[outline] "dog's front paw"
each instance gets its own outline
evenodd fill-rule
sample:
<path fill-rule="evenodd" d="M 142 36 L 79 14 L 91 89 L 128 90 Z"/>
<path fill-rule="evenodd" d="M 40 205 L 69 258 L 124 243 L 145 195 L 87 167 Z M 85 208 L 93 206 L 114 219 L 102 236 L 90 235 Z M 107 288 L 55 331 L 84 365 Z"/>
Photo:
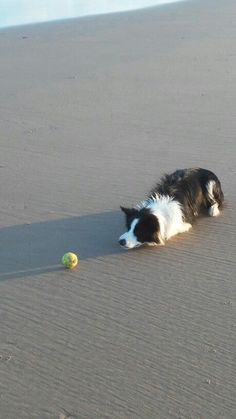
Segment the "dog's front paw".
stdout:
<path fill-rule="evenodd" d="M 189 223 L 183 223 L 181 230 L 181 232 L 185 232 L 189 231 L 192 227 L 193 226 Z"/>

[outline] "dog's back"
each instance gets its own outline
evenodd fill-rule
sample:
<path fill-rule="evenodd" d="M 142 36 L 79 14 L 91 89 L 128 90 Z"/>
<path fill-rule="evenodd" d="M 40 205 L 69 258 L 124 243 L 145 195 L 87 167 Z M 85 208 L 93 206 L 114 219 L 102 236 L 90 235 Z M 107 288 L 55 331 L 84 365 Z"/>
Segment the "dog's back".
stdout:
<path fill-rule="evenodd" d="M 169 195 L 178 201 L 182 206 L 185 218 L 188 222 L 192 221 L 199 213 L 210 209 L 213 205 L 215 209 L 211 215 L 217 215 L 217 209 L 222 207 L 224 197 L 219 180 L 215 174 L 209 170 L 200 168 L 191 168 L 187 169 L 180 169 L 170 174 L 164 175 L 161 180 L 152 190 L 150 195 Z"/>

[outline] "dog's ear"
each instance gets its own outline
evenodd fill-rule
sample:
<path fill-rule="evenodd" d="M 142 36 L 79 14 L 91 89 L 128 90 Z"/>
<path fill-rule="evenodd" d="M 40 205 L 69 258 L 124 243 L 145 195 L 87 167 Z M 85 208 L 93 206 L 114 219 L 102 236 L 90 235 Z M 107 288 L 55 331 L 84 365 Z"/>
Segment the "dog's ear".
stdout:
<path fill-rule="evenodd" d="M 137 211 L 133 208 L 128 208 L 121 206 L 120 205 L 120 209 L 129 217 L 133 216 Z"/>

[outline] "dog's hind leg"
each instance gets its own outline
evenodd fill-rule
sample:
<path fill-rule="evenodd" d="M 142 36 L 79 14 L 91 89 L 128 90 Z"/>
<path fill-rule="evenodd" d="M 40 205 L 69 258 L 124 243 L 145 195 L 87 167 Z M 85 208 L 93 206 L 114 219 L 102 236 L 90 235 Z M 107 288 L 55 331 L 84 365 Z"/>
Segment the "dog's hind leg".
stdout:
<path fill-rule="evenodd" d="M 211 180 L 207 183 L 206 188 L 206 197 L 207 201 L 209 204 L 209 209 L 208 211 L 210 216 L 218 216 L 220 213 L 219 208 L 222 206 L 224 198 L 221 188 L 220 182 L 215 180 Z"/>

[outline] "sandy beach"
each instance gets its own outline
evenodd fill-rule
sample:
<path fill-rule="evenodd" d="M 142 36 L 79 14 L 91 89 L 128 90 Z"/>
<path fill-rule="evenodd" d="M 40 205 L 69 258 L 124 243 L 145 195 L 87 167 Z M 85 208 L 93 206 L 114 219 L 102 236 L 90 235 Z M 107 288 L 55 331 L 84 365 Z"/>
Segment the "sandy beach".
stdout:
<path fill-rule="evenodd" d="M 0 81 L 1 85 L 0 144 L 1 199 L 0 212 L 0 305 L 1 317 L 0 340 L 0 417 L 10 419 L 236 419 L 236 274 L 236 225 L 235 221 L 236 139 L 235 105 L 236 101 L 236 0 L 194 0 L 136 11 L 5 29 L 0 30 Z M 190 233 L 183 234 L 169 241 L 166 246 L 125 252 L 116 242 L 124 230 L 124 218 L 118 206 L 135 204 L 144 198 L 163 172 L 197 165 L 213 170 L 220 178 L 225 196 L 225 207 L 220 217 L 199 219 Z M 80 258 L 80 266 L 71 272 L 62 268 L 59 260 L 66 251 L 74 251 Z"/>

